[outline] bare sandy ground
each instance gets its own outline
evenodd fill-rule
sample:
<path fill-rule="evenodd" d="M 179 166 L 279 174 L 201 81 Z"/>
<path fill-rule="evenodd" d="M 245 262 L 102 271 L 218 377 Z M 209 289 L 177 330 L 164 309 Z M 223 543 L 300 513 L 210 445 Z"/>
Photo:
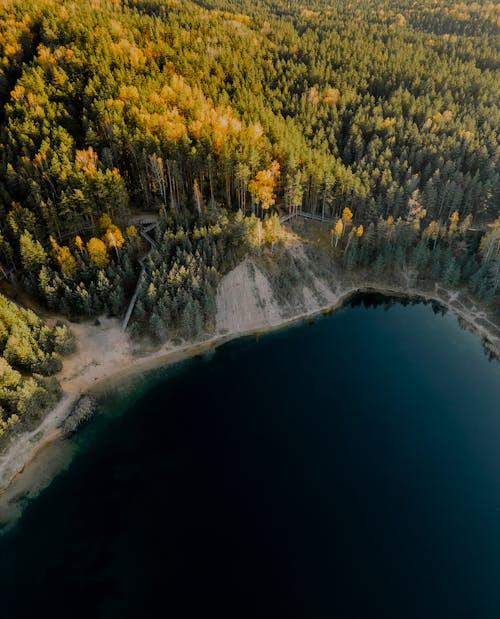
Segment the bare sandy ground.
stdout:
<path fill-rule="evenodd" d="M 248 330 L 254 328 L 259 328 L 265 325 L 271 326 L 279 324 L 282 320 L 280 309 L 274 301 L 270 284 L 264 274 L 255 266 L 251 260 L 247 259 L 225 276 L 220 283 L 217 294 L 217 332 L 222 333 L 237 333 L 242 330 Z"/>
<path fill-rule="evenodd" d="M 246 259 L 220 281 L 217 296 L 216 335 L 197 342 L 174 346 L 168 342 L 160 348 L 149 352 L 132 345 L 126 335 L 122 333 L 119 320 L 101 318 L 99 326 L 90 322 L 72 325 L 78 344 L 77 352 L 65 360 L 63 369 L 58 377 L 65 394 L 62 400 L 44 419 L 35 431 L 16 436 L 0 458 L 0 512 L 5 501 L 10 501 L 29 485 L 29 478 L 38 475 L 35 465 L 28 466 L 48 444 L 62 436 L 61 425 L 82 394 L 105 390 L 132 375 L 156 367 L 170 364 L 211 349 L 232 339 L 288 325 L 319 313 L 339 307 L 355 292 L 361 290 L 375 290 L 389 294 L 415 295 L 431 300 L 435 300 L 451 310 L 472 330 L 488 342 L 489 349 L 500 357 L 500 331 L 481 308 L 477 307 L 458 293 L 451 293 L 437 285 L 432 291 L 397 286 L 388 287 L 372 282 L 338 284 L 334 290 L 323 281 L 314 277 L 314 291 L 304 287 L 304 302 L 291 317 L 284 318 L 282 311 L 275 299 L 267 277 L 250 259 Z M 318 301 L 318 297 L 326 300 L 322 305 Z"/>

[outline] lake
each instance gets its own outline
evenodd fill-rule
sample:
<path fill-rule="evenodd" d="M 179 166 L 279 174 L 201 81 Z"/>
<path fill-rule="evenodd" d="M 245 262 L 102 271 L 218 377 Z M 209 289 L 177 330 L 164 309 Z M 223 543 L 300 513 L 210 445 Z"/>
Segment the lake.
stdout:
<path fill-rule="evenodd" d="M 286 330 L 226 344 L 212 354 L 149 374 L 105 399 L 101 412 L 72 439 L 75 452 L 70 464 L 25 509 L 17 524 L 0 538 L 0 607 L 3 617 L 220 617 L 479 618 L 500 618 L 500 362 L 486 358 L 479 338 L 460 328 L 454 316 L 428 304 L 410 304 L 365 294 L 334 314 Z"/>

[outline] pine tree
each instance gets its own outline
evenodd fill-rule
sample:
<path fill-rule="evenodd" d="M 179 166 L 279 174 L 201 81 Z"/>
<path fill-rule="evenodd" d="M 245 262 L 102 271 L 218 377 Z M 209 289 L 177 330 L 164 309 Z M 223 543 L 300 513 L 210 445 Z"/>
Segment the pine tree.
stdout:
<path fill-rule="evenodd" d="M 29 231 L 25 230 L 20 237 L 20 250 L 23 267 L 28 271 L 38 272 L 41 266 L 45 265 L 48 261 L 48 257 L 45 251 L 39 241 L 34 239 L 33 238 Z"/>

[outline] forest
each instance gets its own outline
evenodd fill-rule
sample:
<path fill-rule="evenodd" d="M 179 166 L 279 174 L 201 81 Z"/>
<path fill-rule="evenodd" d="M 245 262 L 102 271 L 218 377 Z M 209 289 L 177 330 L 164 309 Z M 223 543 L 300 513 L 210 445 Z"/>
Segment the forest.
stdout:
<path fill-rule="evenodd" d="M 0 440 L 7 430 L 21 422 L 25 424 L 39 420 L 45 411 L 56 403 L 61 393 L 59 382 L 53 377 L 62 367 L 61 355 L 73 352 L 75 344 L 74 339 L 68 326 L 60 322 L 50 328 L 41 321 L 33 311 L 20 308 L 0 294 Z"/>
<path fill-rule="evenodd" d="M 131 337 L 192 338 L 214 329 L 216 282 L 248 252 L 275 247 L 282 237 L 279 216 L 304 210 L 330 221 L 331 255 L 348 270 L 368 269 L 382 278 L 396 269 L 465 289 L 481 302 L 500 312 L 500 5 L 484 0 L 472 3 L 440 0 L 313 1 L 305 3 L 277 0 L 1 0 L 0 15 L 0 274 L 7 291 L 18 290 L 49 310 L 72 319 L 106 314 L 122 318 L 134 293 L 138 298 L 128 327 Z M 8 424 L 22 411 L 20 389 L 39 394 L 59 364 L 57 335 L 1 296 L 3 352 L 0 405 L 1 424 Z M 31 348 L 24 361 L 11 357 L 13 324 Z M 156 222 L 149 238 L 143 227 L 144 220 Z"/>

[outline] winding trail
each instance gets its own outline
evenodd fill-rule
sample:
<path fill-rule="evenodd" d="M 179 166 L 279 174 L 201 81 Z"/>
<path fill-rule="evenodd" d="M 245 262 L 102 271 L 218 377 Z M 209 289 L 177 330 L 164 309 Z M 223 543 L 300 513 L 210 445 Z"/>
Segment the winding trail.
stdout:
<path fill-rule="evenodd" d="M 125 333 L 139 294 L 142 277 L 145 270 L 144 262 L 150 255 L 153 249 L 157 247 L 156 243 L 148 233 L 159 225 L 159 221 L 152 218 L 145 218 L 137 222 L 144 227 L 140 230 L 140 234 L 150 245 L 150 250 L 143 256 L 139 260 L 141 267 L 135 290 L 128 307 L 120 330 Z"/>

